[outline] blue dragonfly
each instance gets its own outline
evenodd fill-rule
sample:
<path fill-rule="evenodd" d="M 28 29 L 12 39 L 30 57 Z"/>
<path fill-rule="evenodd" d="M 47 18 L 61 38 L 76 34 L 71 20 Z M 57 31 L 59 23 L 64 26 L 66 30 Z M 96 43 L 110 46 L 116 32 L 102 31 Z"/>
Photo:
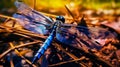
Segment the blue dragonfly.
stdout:
<path fill-rule="evenodd" d="M 50 34 L 47 39 L 46 39 L 44 43 L 38 51 L 33 59 L 32 63 L 35 63 L 44 53 L 51 44 L 53 39 L 54 39 L 55 36 L 57 40 L 62 43 L 68 45 L 72 45 L 73 47 L 77 47 L 81 48 L 84 47 L 90 49 L 94 48 L 99 49 L 104 45 L 99 44 L 101 43 L 96 42 L 97 39 L 104 39 L 115 38 L 115 35 L 114 34 L 110 34 L 112 33 L 106 29 L 100 28 L 92 28 L 90 29 L 84 26 L 77 25 L 71 24 L 65 24 L 65 18 L 62 16 L 58 16 L 56 17 L 56 21 L 54 21 L 50 18 L 31 8 L 25 4 L 21 2 L 16 1 L 15 4 L 17 8 L 18 11 L 12 16 L 15 17 L 20 24 L 26 29 L 31 31 L 35 33 L 46 35 L 46 34 L 50 33 Z M 90 32 L 91 31 L 93 32 Z"/>

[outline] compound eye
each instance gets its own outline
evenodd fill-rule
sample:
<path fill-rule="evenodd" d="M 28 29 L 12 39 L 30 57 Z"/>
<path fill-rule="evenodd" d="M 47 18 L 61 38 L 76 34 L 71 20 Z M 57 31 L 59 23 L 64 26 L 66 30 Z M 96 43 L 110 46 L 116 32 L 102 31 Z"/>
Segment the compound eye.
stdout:
<path fill-rule="evenodd" d="M 63 22 L 64 23 L 65 22 L 65 18 L 62 16 L 58 16 L 57 15 L 56 20 L 59 20 Z"/>

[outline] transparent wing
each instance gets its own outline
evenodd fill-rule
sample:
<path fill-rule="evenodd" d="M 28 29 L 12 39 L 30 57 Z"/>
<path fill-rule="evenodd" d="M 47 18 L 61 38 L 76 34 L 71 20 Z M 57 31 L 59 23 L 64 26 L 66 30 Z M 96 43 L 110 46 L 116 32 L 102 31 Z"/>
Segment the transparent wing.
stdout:
<path fill-rule="evenodd" d="M 25 4 L 17 1 L 16 0 L 15 5 L 17 8 L 18 12 L 12 16 L 16 18 L 17 18 L 19 23 L 25 28 L 36 33 L 45 34 L 46 34 L 47 30 L 46 27 L 51 25 L 52 23 L 53 25 L 53 22 L 50 18 L 43 15 L 37 11 L 34 10 Z"/>
<path fill-rule="evenodd" d="M 90 28 L 80 26 L 78 27 L 68 27 L 64 28 L 66 27 L 61 27 L 56 36 L 57 40 L 58 40 L 62 43 L 73 46 L 78 47 L 93 48 L 99 49 L 104 45 L 100 42 L 107 39 L 112 39 L 116 38 L 116 34 L 112 33 L 113 32 L 108 31 L 108 29 L 97 27 L 88 27 Z"/>

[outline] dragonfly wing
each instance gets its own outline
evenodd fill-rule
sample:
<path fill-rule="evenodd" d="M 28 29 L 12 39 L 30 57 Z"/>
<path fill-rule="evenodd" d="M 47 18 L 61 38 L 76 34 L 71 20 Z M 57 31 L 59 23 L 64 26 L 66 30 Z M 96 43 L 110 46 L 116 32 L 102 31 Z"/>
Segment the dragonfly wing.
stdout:
<path fill-rule="evenodd" d="M 43 15 L 37 11 L 34 10 L 25 4 L 17 1 L 16 0 L 15 4 L 17 8 L 18 12 L 19 13 L 14 14 L 13 17 L 17 18 L 19 23 L 25 28 L 36 33 L 45 34 L 46 32 L 44 31 L 47 31 L 46 27 L 51 25 L 52 23 L 53 25 L 53 21 L 48 17 Z"/>
<path fill-rule="evenodd" d="M 111 32 L 106 29 L 97 27 L 96 28 L 92 27 L 88 28 L 90 29 L 83 27 L 85 28 L 79 27 L 71 27 L 67 28 L 61 27 L 60 29 L 60 33 L 59 31 L 56 36 L 57 40 L 61 42 L 62 43 L 78 47 L 79 47 L 94 48 L 99 49 L 104 45 L 101 45 L 100 40 L 111 39 L 112 38 L 116 38 L 116 35 L 115 35 Z M 87 30 L 87 35 L 86 33 Z M 96 41 L 99 40 L 98 42 Z"/>
<path fill-rule="evenodd" d="M 108 42 L 110 42 L 112 40 L 116 40 L 118 35 L 113 31 L 111 31 L 107 28 L 97 27 L 91 27 L 90 30 L 90 35 L 95 41 L 99 43 L 103 46 Z"/>
<path fill-rule="evenodd" d="M 82 32 L 79 32 L 79 30 L 75 27 L 64 28 L 64 27 L 60 28 L 59 32 L 56 35 L 57 40 L 60 41 L 61 43 L 67 44 L 67 45 L 70 45 L 74 47 L 80 47 L 81 48 L 81 47 L 86 47 L 86 48 L 94 48 L 86 43 L 85 45 L 82 43 L 84 41 L 85 42 L 86 40 L 88 40 L 88 37 L 83 33 Z M 82 41 L 82 42 L 81 42 Z"/>
<path fill-rule="evenodd" d="M 118 35 L 114 33 L 116 32 L 109 31 L 108 28 L 96 27 L 90 27 L 90 32 L 92 37 L 96 39 L 107 39 L 116 38 L 117 36 Z"/>

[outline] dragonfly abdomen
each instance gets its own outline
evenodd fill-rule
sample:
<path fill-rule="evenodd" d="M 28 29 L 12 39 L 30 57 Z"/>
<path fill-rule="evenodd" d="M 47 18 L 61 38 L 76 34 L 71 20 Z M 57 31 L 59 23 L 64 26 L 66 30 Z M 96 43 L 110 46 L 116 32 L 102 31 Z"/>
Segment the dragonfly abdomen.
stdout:
<path fill-rule="evenodd" d="M 56 33 L 56 29 L 58 24 L 56 22 L 55 25 L 54 25 L 51 33 L 44 43 L 38 51 L 34 58 L 33 59 L 32 63 L 35 63 L 44 53 L 51 44 L 53 39 L 54 39 Z"/>

